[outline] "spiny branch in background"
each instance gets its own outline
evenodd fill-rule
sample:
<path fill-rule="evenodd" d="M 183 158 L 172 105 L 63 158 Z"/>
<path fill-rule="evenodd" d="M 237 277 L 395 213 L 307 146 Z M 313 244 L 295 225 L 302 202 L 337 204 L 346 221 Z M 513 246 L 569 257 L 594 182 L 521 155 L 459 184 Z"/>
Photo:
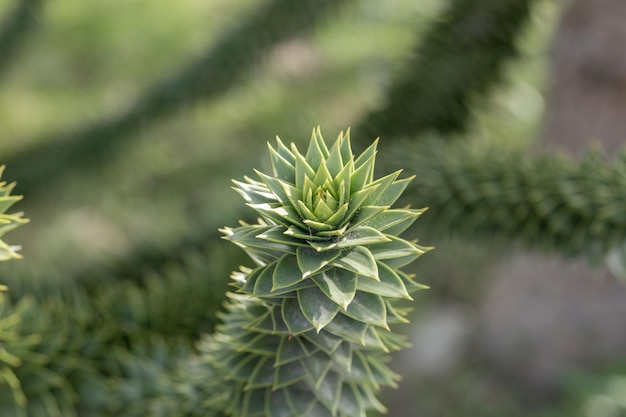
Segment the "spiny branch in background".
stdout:
<path fill-rule="evenodd" d="M 578 256 L 591 260 L 603 259 L 613 250 L 624 245 L 626 233 L 626 217 L 623 208 L 626 204 L 626 152 L 610 161 L 597 152 L 591 150 L 579 160 L 563 156 L 548 154 L 531 157 L 522 151 L 481 146 L 476 144 L 443 144 L 431 140 L 416 144 L 407 143 L 394 149 L 385 157 L 389 164 L 402 164 L 415 178 L 407 192 L 412 203 L 429 206 L 428 227 L 440 234 L 446 232 L 451 235 L 464 236 L 472 239 L 499 240 L 505 243 L 520 243 L 531 249 L 542 249 L 560 253 L 566 256 Z"/>
<path fill-rule="evenodd" d="M 35 28 L 38 20 L 36 15 L 42 7 L 45 0 L 16 0 L 14 8 L 9 10 L 6 16 L 0 23 L 0 79 L 12 62 L 14 62 L 16 56 L 22 43 L 31 30 Z"/>
<path fill-rule="evenodd" d="M 349 136 L 341 133 L 332 147 L 327 148 L 319 129 L 314 130 L 307 152 L 302 155 L 295 146 L 287 147 L 278 138 L 276 147 L 269 147 L 273 173 L 269 175 L 256 171 L 257 179 L 245 177 L 244 181 L 235 181 L 235 189 L 260 217 L 257 224 L 242 223 L 240 227 L 222 229 L 225 238 L 243 249 L 256 264 L 253 268 L 243 267 L 232 275 L 237 293 L 232 293 L 221 326 L 201 346 L 202 360 L 210 376 L 203 384 L 208 415 L 226 414 L 235 417 L 291 416 L 340 417 L 364 417 L 369 409 L 386 410 L 375 396 L 381 386 L 395 386 L 398 376 L 386 366 L 389 352 L 405 346 L 402 336 L 392 333 L 388 325 L 405 322 L 407 310 L 399 301 L 412 299 L 409 292 L 424 288 L 400 269 L 423 254 L 427 249 L 397 236 L 417 219 L 424 210 L 391 208 L 412 178 L 399 179 L 400 171 L 374 180 L 376 142 L 356 158 L 352 153 Z"/>
<path fill-rule="evenodd" d="M 222 308 L 227 274 L 222 265 L 223 257 L 214 253 L 215 259 L 203 253 L 191 253 L 177 264 L 171 264 L 141 280 L 141 286 L 128 282 L 118 285 L 100 286 L 97 293 L 89 294 L 77 283 L 56 281 L 56 291 L 37 295 L 24 292 L 25 287 L 31 290 L 34 284 L 22 283 L 21 296 L 15 296 L 13 283 L 9 285 L 10 292 L 0 298 L 0 410 L 8 416 L 29 417 L 75 416 L 77 407 L 87 416 L 116 415 L 118 407 L 133 409 L 139 417 L 153 404 L 163 407 L 184 404 L 184 398 L 195 395 L 193 384 L 179 392 L 187 384 L 178 374 L 179 360 L 186 359 L 179 365 L 184 368 L 194 350 L 194 344 L 201 334 L 212 331 L 216 321 L 216 311 Z M 175 385 L 169 386 L 164 377 L 173 382 L 177 377 Z M 156 382 L 155 373 L 159 373 L 161 382 Z"/>
<path fill-rule="evenodd" d="M 385 140 L 409 136 L 414 137 L 426 131 L 434 131 L 445 135 L 464 131 L 470 119 L 472 101 L 486 95 L 491 87 L 502 79 L 505 64 L 518 55 L 518 41 L 521 33 L 528 23 L 531 9 L 536 0 L 453 0 L 440 18 L 436 19 L 427 33 L 416 44 L 415 50 L 401 74 L 386 94 L 385 106 L 365 115 L 354 129 L 355 137 L 365 138 L 373 136 L 377 132 L 385 132 Z"/>
<path fill-rule="evenodd" d="M 130 136 L 150 124 L 188 108 L 188 104 L 201 100 L 215 99 L 238 83 L 243 81 L 266 51 L 274 45 L 295 35 L 308 32 L 348 0 L 307 0 L 296 2 L 289 0 L 274 0 L 262 6 L 250 17 L 239 23 L 208 49 L 205 55 L 185 66 L 176 73 L 144 91 L 129 110 L 86 126 L 79 127 L 72 133 L 59 133 L 44 140 L 35 140 L 36 145 L 23 149 L 6 162 L 11 168 L 11 175 L 18 181 L 21 192 L 33 196 L 40 187 L 46 188 L 52 180 L 57 181 L 63 175 L 79 172 L 83 175 L 104 163 L 115 153 L 120 151 Z"/>

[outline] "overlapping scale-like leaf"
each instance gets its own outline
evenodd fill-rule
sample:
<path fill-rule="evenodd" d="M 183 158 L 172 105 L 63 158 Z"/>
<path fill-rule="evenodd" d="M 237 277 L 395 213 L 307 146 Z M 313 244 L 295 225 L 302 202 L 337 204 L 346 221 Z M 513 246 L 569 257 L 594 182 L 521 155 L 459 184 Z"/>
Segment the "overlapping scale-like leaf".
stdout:
<path fill-rule="evenodd" d="M 232 276 L 238 292 L 231 294 L 224 323 L 213 337 L 203 345 L 206 360 L 213 368 L 221 383 L 206 404 L 212 409 L 237 417 L 267 416 L 365 417 L 368 409 L 385 410 L 375 397 L 380 386 L 395 386 L 397 377 L 385 364 L 384 353 L 404 347 L 404 339 L 390 331 L 390 324 L 406 322 L 407 309 L 398 304 L 399 299 L 411 300 L 410 292 L 426 288 L 398 269 L 414 260 L 429 249 L 396 236 L 411 226 L 423 211 L 409 208 L 391 208 L 411 179 L 400 179 L 400 171 L 375 179 L 374 174 L 377 140 L 356 158 L 352 153 L 348 132 L 341 133 L 332 146 L 327 147 L 318 127 L 313 133 L 305 154 L 300 153 L 295 145 L 287 146 L 278 138 L 275 146 L 268 145 L 272 175 L 256 171 L 257 177 L 234 182 L 234 188 L 260 216 L 258 224 L 222 229 L 224 238 L 242 247 L 257 265 L 254 269 L 243 268 Z M 225 380 L 232 392 L 225 395 L 221 392 Z"/>

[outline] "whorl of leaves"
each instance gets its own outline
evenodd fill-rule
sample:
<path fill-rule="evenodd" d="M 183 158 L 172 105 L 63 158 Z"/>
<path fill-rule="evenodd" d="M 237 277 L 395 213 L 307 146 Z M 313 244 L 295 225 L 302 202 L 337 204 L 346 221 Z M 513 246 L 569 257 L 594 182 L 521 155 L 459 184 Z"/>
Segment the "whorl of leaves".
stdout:
<path fill-rule="evenodd" d="M 374 180 L 375 142 L 358 157 L 353 155 L 348 134 L 341 133 L 332 147 L 327 147 L 318 128 L 314 131 L 307 151 L 303 156 L 294 145 L 287 147 L 278 139 L 275 147 L 268 146 L 273 170 L 272 175 L 256 172 L 258 179 L 247 178 L 235 182 L 235 189 L 260 216 L 258 223 L 223 229 L 224 237 L 244 249 L 256 264 L 254 268 L 243 268 L 233 274 L 235 293 L 229 294 L 230 301 L 218 331 L 202 345 L 203 359 L 214 372 L 213 383 L 207 380 L 208 408 L 237 417 L 270 416 L 363 417 L 368 409 L 386 410 L 375 397 L 380 386 L 395 386 L 397 376 L 386 366 L 387 352 L 403 347 L 403 338 L 389 331 L 390 324 L 406 321 L 406 310 L 397 304 L 400 299 L 411 299 L 409 293 L 423 287 L 399 269 L 423 254 L 428 249 L 396 236 L 412 224 L 424 210 L 391 207 L 412 179 L 399 179 L 400 171 Z"/>

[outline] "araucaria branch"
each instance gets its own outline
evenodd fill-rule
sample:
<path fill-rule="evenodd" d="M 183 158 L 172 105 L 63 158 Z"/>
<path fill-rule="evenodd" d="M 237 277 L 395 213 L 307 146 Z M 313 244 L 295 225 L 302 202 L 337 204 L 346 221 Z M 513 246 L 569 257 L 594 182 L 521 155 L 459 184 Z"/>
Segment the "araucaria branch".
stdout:
<path fill-rule="evenodd" d="M 369 409 L 386 410 L 375 396 L 381 386 L 394 386 L 398 376 L 387 367 L 387 353 L 404 345 L 403 337 L 390 331 L 390 324 L 406 321 L 407 309 L 400 306 L 399 300 L 410 299 L 410 292 L 425 288 L 399 269 L 416 259 L 429 249 L 397 236 L 412 224 L 424 209 L 391 208 L 412 178 L 399 179 L 400 171 L 374 180 L 376 141 L 356 158 L 352 152 L 348 133 L 342 133 L 329 149 L 317 127 L 304 156 L 293 144 L 289 148 L 278 139 L 275 147 L 269 146 L 273 175 L 256 172 L 258 179 L 247 178 L 234 182 L 234 188 L 260 216 L 256 225 L 243 223 L 240 227 L 223 229 L 224 237 L 244 249 L 257 265 L 252 269 L 243 267 L 232 275 L 234 288 L 218 331 L 201 346 L 205 362 L 215 374 L 211 381 L 207 381 L 208 409 L 236 417 L 282 417 L 301 416 L 364 417 Z"/>

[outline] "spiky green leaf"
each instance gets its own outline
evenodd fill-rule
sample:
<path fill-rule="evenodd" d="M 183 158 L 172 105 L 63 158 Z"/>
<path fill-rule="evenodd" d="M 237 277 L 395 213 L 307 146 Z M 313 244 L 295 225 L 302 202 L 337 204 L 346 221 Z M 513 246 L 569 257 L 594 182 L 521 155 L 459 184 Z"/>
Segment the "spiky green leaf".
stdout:
<path fill-rule="evenodd" d="M 352 248 L 344 253 L 332 262 L 332 265 L 341 268 L 357 273 L 358 275 L 374 279 L 378 281 L 378 270 L 374 256 L 367 247 L 358 246 Z"/>
<path fill-rule="evenodd" d="M 357 287 L 357 273 L 341 268 L 331 268 L 321 273 L 314 275 L 312 279 L 328 298 L 345 309 L 354 298 Z"/>
<path fill-rule="evenodd" d="M 331 250 L 323 252 L 318 252 L 312 248 L 308 247 L 299 247 L 296 251 L 297 263 L 304 279 L 311 276 L 324 268 L 341 255 L 341 251 L 337 250 Z"/>
<path fill-rule="evenodd" d="M 303 314 L 316 330 L 318 332 L 334 318 L 341 307 L 330 299 L 316 286 L 296 291 L 297 295 L 298 303 Z"/>
<path fill-rule="evenodd" d="M 385 303 L 380 295 L 357 291 L 356 295 L 346 310 L 343 314 L 358 321 L 389 329 L 386 318 L 387 316 Z"/>

